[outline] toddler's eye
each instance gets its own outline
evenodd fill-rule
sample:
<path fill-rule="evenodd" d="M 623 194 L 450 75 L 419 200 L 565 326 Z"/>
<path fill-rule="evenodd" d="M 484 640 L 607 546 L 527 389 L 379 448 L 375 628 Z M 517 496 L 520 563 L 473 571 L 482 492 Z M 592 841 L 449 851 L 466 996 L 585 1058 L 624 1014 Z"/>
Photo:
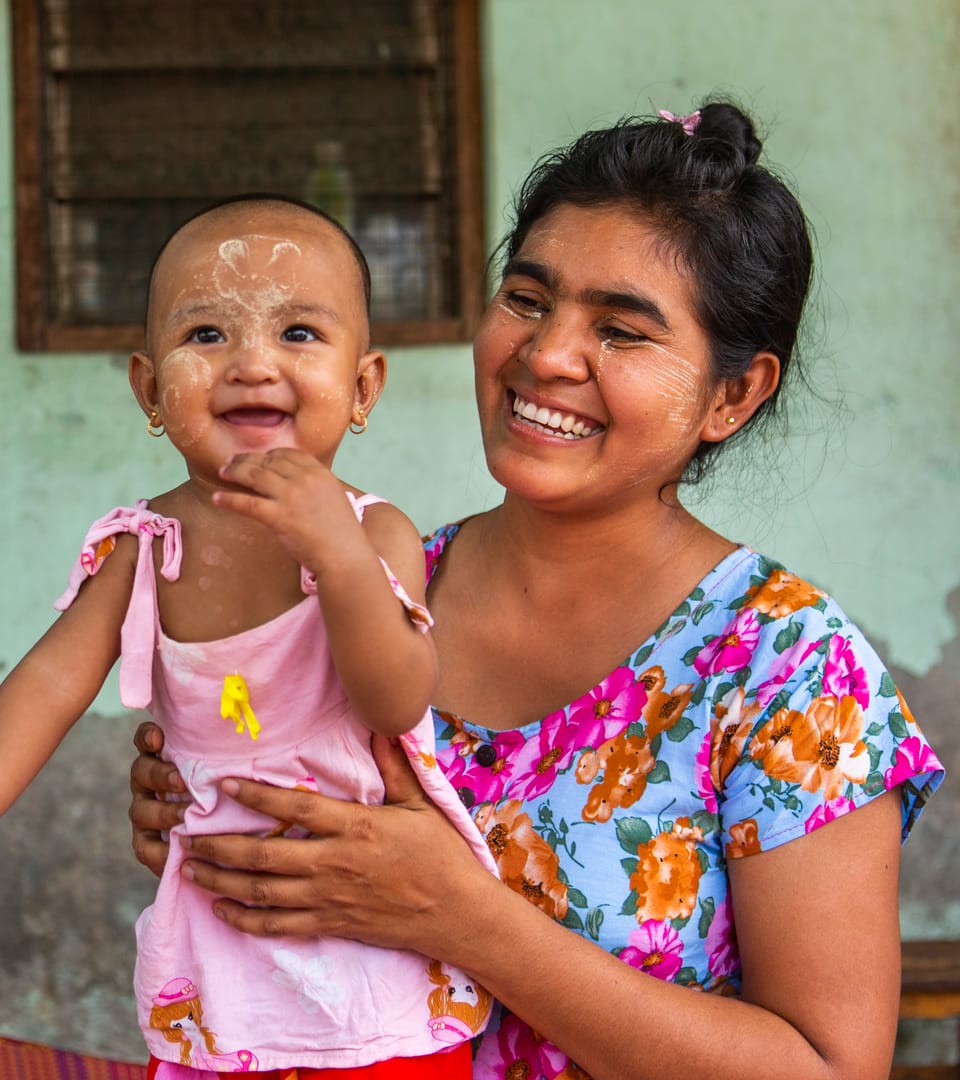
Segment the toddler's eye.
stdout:
<path fill-rule="evenodd" d="M 309 328 L 301 325 L 296 325 L 284 330 L 281 336 L 281 340 L 292 342 L 305 342 L 317 340 L 317 336 L 315 332 Z"/>
<path fill-rule="evenodd" d="M 192 331 L 189 338 L 190 341 L 199 344 L 212 344 L 225 342 L 225 338 L 221 331 L 214 327 L 210 326 L 199 327 Z"/>

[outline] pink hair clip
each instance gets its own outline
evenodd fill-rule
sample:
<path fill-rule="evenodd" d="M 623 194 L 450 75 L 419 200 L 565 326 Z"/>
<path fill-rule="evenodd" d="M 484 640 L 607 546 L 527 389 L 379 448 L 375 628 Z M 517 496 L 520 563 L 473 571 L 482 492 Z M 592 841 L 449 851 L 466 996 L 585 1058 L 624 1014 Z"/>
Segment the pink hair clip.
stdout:
<path fill-rule="evenodd" d="M 701 111 L 697 110 L 686 116 L 674 114 L 668 110 L 659 110 L 658 114 L 663 120 L 680 124 L 680 125 L 687 136 L 692 136 L 699 126 L 701 119 Z"/>

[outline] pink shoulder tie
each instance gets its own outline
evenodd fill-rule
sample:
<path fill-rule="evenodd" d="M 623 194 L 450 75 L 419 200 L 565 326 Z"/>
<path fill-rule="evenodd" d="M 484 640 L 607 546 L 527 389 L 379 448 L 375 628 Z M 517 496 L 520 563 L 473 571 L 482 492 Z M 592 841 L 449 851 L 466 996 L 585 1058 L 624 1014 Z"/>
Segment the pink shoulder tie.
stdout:
<path fill-rule="evenodd" d="M 412 600 L 400 582 L 394 575 L 385 561 L 380 557 L 380 563 L 393 591 L 404 607 L 410 620 L 420 632 L 425 633 L 434 625 L 434 621 L 427 608 Z M 365 507 L 389 501 L 379 496 L 368 493 L 358 497 L 347 491 L 346 495 L 359 521 L 363 521 Z M 302 592 L 308 596 L 316 593 L 316 575 L 301 565 L 300 575 Z"/>
<path fill-rule="evenodd" d="M 56 609 L 62 611 L 69 607 L 87 578 L 95 575 L 114 546 L 108 542 L 118 533 L 130 533 L 139 537 L 138 557 L 130 603 L 121 630 L 121 655 L 119 677 L 121 700 L 129 708 L 146 708 L 152 699 L 152 670 L 156 622 L 155 585 L 152 552 L 153 539 L 160 535 L 163 539 L 161 575 L 170 582 L 179 578 L 182 555 L 180 521 L 158 515 L 148 509 L 147 500 L 137 500 L 134 508 L 120 507 L 94 522 L 88 531 L 77 559 L 70 573 L 67 588 L 54 604 Z"/>

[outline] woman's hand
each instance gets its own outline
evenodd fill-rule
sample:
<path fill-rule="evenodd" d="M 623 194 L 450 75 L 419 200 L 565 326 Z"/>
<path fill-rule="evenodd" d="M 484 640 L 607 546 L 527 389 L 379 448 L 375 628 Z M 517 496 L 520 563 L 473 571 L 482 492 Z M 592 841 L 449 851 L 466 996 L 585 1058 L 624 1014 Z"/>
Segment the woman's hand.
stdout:
<path fill-rule="evenodd" d="M 440 941 L 450 943 L 440 955 L 448 958 L 456 949 L 455 937 L 469 928 L 469 908 L 479 901 L 485 888 L 503 889 L 497 880 L 477 862 L 463 838 L 424 794 L 401 747 L 375 735 L 372 748 L 386 787 L 385 806 L 369 806 L 346 802 L 314 793 L 277 788 L 250 781 L 224 781 L 223 790 L 242 804 L 279 820 L 294 822 L 312 832 L 312 839 L 215 836 L 183 838 L 190 856 L 182 871 L 188 878 L 220 898 L 213 902 L 218 915 L 237 930 L 260 935 L 333 936 L 346 937 L 385 947 L 408 948 L 435 955 Z"/>
<path fill-rule="evenodd" d="M 162 730 L 150 721 L 140 724 L 133 739 L 140 754 L 132 764 L 130 782 L 132 797 L 129 813 L 133 828 L 133 849 L 137 859 L 158 877 L 162 873 L 169 850 L 169 842 L 163 838 L 162 831 L 170 829 L 182 821 L 186 803 L 182 801 L 164 801 L 165 796 L 170 795 L 182 800 L 186 789 L 176 767 L 158 757 L 164 742 Z"/>

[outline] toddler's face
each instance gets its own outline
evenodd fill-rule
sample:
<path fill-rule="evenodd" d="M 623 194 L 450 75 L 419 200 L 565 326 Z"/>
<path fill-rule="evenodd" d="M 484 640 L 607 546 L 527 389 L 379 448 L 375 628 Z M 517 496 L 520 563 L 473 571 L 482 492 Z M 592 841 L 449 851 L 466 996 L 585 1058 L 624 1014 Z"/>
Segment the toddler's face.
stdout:
<path fill-rule="evenodd" d="M 148 353 L 133 357 L 132 374 L 140 375 L 141 403 L 157 408 L 167 434 L 186 459 L 191 475 L 216 480 L 216 471 L 236 453 L 286 447 L 302 449 L 329 465 L 358 403 L 369 409 L 371 363 L 377 392 L 382 378 L 382 356 L 367 351 L 368 327 L 359 270 L 347 241 L 334 227 L 296 207 L 270 211 L 259 208 L 254 213 L 213 216 L 190 223 L 170 242 L 155 272 L 147 327 Z"/>

